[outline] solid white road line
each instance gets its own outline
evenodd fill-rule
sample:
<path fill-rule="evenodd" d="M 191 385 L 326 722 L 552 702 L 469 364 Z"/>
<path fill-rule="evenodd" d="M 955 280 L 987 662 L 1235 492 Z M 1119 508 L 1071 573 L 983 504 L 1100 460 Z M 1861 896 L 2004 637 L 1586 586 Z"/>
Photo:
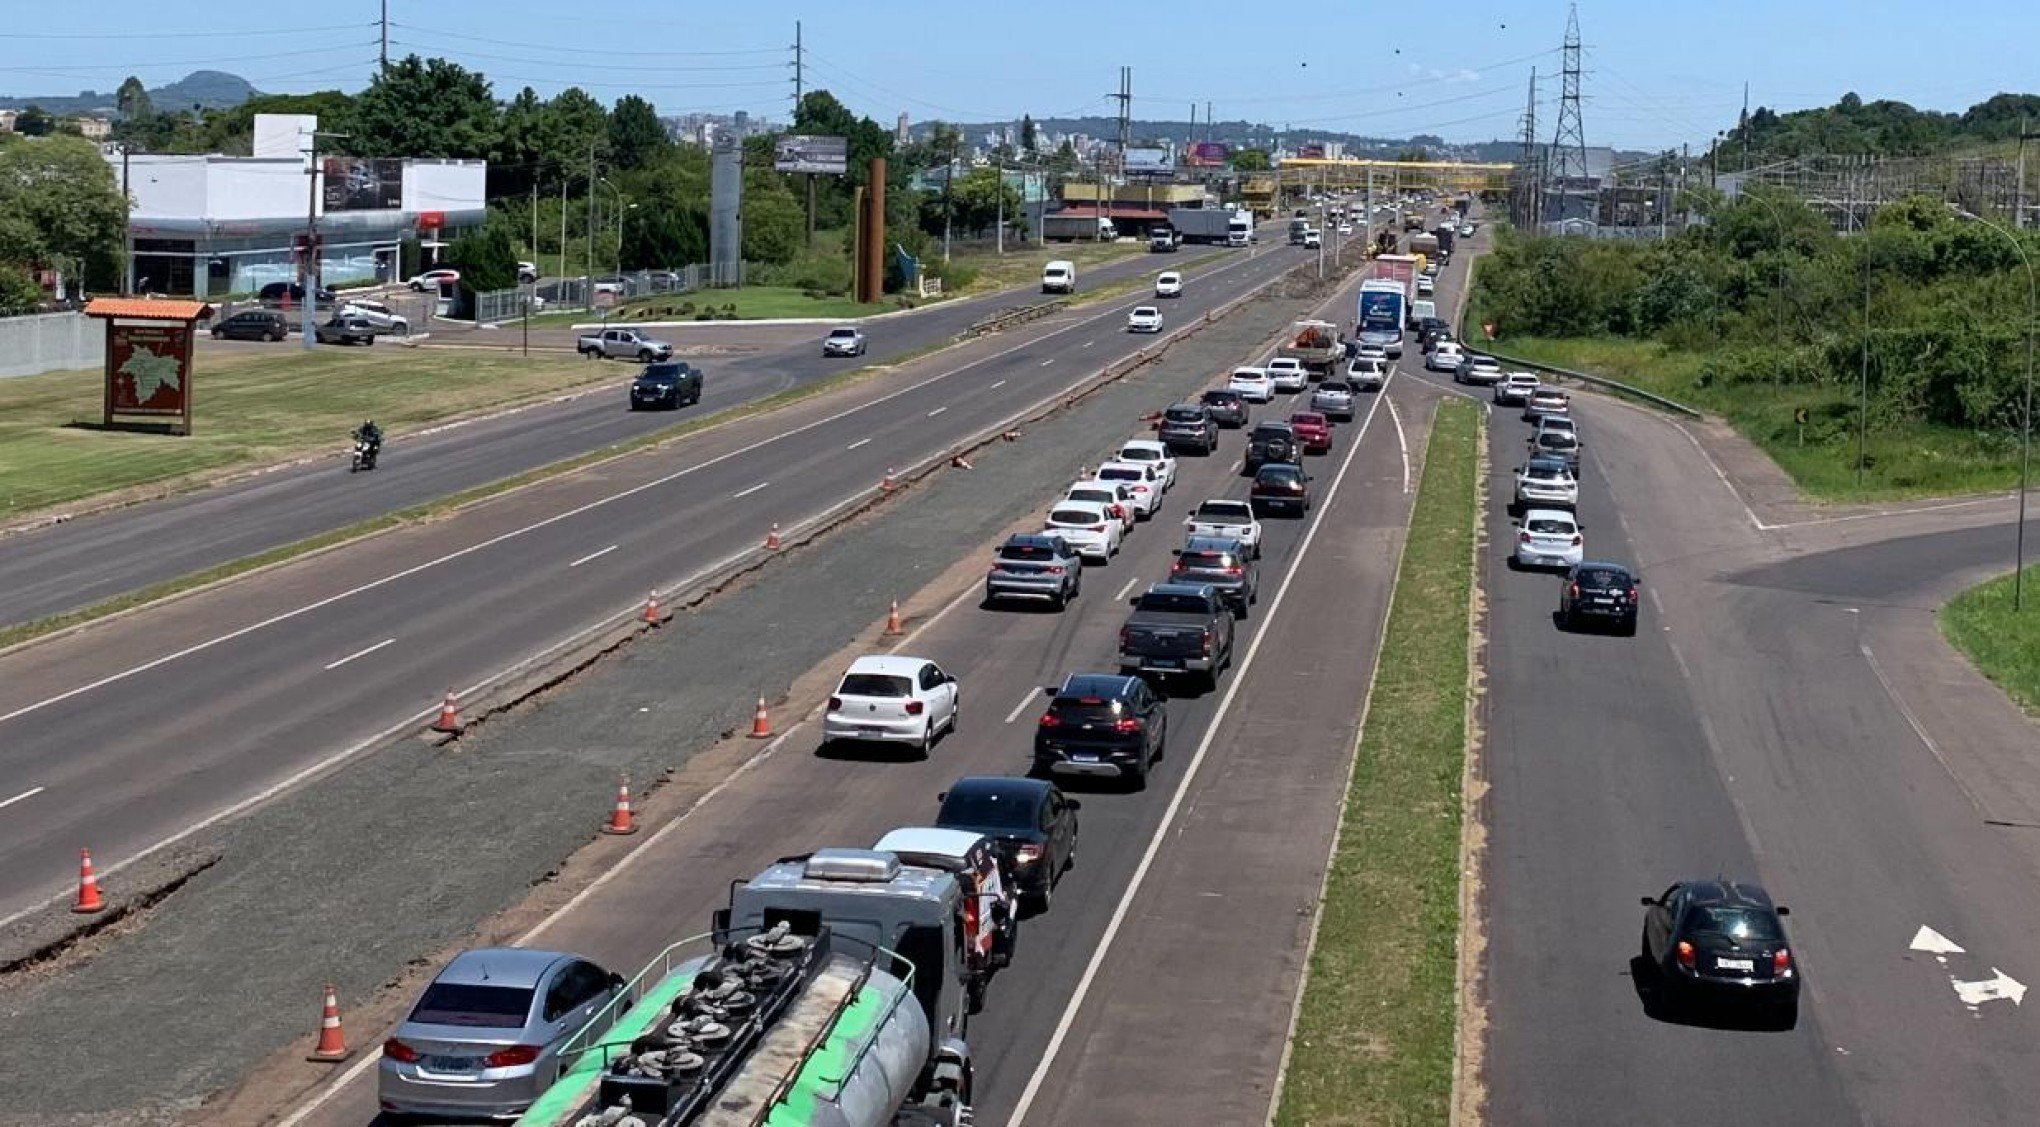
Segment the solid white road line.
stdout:
<path fill-rule="evenodd" d="M 850 444 L 844 449 L 849 450 L 854 450 L 868 444 L 873 440 L 869 437 L 866 437 Z"/>
<path fill-rule="evenodd" d="M 947 411 L 948 407 L 944 406 L 933 409 L 926 413 L 926 417 L 931 418 L 935 417 Z"/>
<path fill-rule="evenodd" d="M 989 385 L 988 386 L 988 390 L 994 390 L 1004 385 L 1009 381 L 1002 379 Z"/>
<path fill-rule="evenodd" d="M 0 808 L 5 808 L 44 792 L 47 788 L 43 786 L 38 786 L 4 800 L 0 800 Z"/>
<path fill-rule="evenodd" d="M 394 644 L 396 639 L 392 637 L 367 647 L 324 666 L 325 671 L 331 671 L 362 657 Z"/>
<path fill-rule="evenodd" d="M 1243 659 L 1236 664 L 1228 686 L 1182 774 L 1169 803 L 1106 926 L 1010 1118 L 1011 1127 L 1019 1127 L 1040 1090 L 1137 895 L 1186 798 L 1190 784 L 1224 723 L 1268 632 L 1360 448 L 1382 399 L 1377 398 L 1363 421 L 1339 469 L 1299 543 L 1268 608 L 1258 616 L 1259 624 Z M 1392 375 L 1382 388 L 1384 398 L 1393 380 Z"/>
<path fill-rule="evenodd" d="M 1029 706 L 1040 699 L 1042 694 L 1037 688 L 1024 695 L 1005 719 L 1003 723 L 1010 724 L 1014 723 Z"/>
<path fill-rule="evenodd" d="M 1051 357 L 1042 361 L 1039 366 L 1044 367 L 1051 365 L 1055 362 L 1055 358 Z"/>
<path fill-rule="evenodd" d="M 1087 341 L 1082 344 L 1081 348 L 1087 349 L 1092 347 L 1098 342 L 1094 341 Z"/>
<path fill-rule="evenodd" d="M 1394 425 L 1401 461 L 1402 491 L 1406 496 L 1411 490 L 1409 453 L 1404 429 L 1394 402 L 1389 399 L 1388 404 L 1391 420 Z"/>
<path fill-rule="evenodd" d="M 611 545 L 575 560 L 569 564 L 569 568 L 574 568 L 617 550 L 617 545 Z"/>
<path fill-rule="evenodd" d="M 758 492 L 766 488 L 771 484 L 770 481 L 762 481 L 757 484 L 733 494 L 731 499 L 740 499 Z"/>
<path fill-rule="evenodd" d="M 1115 602 L 1123 601 L 1140 581 L 1140 577 L 1137 576 L 1130 579 L 1118 592 L 1114 598 Z"/>

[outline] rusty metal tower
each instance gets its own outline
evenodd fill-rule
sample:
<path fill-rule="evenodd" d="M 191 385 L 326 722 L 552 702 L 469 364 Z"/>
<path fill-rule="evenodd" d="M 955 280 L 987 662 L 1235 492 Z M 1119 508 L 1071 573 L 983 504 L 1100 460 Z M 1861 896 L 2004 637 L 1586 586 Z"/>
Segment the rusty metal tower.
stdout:
<path fill-rule="evenodd" d="M 1556 186 L 1561 192 L 1570 187 L 1584 187 L 1590 175 L 1586 154 L 1580 104 L 1580 87 L 1582 47 L 1575 3 L 1570 7 L 1562 57 L 1561 90 L 1552 158 L 1552 170 Z"/>

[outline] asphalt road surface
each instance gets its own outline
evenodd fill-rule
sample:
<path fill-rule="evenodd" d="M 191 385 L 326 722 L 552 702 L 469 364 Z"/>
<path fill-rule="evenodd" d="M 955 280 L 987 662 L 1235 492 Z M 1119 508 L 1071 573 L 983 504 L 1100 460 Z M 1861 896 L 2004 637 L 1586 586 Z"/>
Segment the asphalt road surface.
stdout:
<path fill-rule="evenodd" d="M 800 340 L 741 355 L 692 361 L 708 373 L 703 403 L 680 413 L 627 411 L 623 393 L 638 364 L 615 364 L 615 386 L 415 437 L 393 436 L 375 473 L 349 476 L 339 460 L 326 459 L 136 506 L 105 511 L 7 537 L 0 558 L 0 626 L 48 617 L 505 478 L 673 425 L 677 420 L 747 403 L 863 365 L 882 364 L 947 340 L 997 309 L 1043 299 L 1025 291 L 1008 291 L 951 303 L 941 303 L 870 324 L 871 350 L 863 359 L 824 359 L 819 354 L 820 327 L 764 331 L 764 340 Z M 1140 255 L 1085 271 L 1081 282 L 1090 288 L 1166 267 L 1191 272 L 1190 302 L 1200 301 L 1194 273 L 1243 256 L 1239 252 L 1201 246 L 1172 255 Z M 678 346 L 760 338 L 760 329 L 739 323 L 707 329 L 689 327 L 665 335 Z M 1286 262 L 1298 253 L 1270 244 L 1257 253 Z M 345 432 L 333 435 L 336 452 L 346 446 Z M 471 334 L 454 332 L 445 339 L 465 343 Z M 488 339 L 501 346 L 509 337 L 497 332 Z"/>
<path fill-rule="evenodd" d="M 595 624 L 628 614 L 650 588 L 671 589 L 758 545 L 775 522 L 787 529 L 873 492 L 889 469 L 934 453 L 1076 383 L 1105 362 L 1153 341 L 1123 332 L 1125 310 L 1148 296 L 1083 308 L 898 373 L 899 383 L 874 382 L 847 400 L 825 396 L 612 465 L 519 492 L 447 520 L 341 549 L 0 657 L 0 789 L 31 794 L 0 816 L 0 918 L 59 894 L 75 877 L 76 849 L 87 839 L 103 869 L 152 848 L 189 827 L 372 745 L 395 725 L 425 720 L 448 685 L 465 693 Z M 1302 260 L 1301 252 L 1279 247 L 1223 260 L 1164 306 L 1178 325 Z"/>
<path fill-rule="evenodd" d="M 1996 500 L 1902 513 L 1843 512 L 1792 524 L 1765 520 L 1730 489 L 1714 460 L 1668 419 L 1596 396 L 1575 397 L 1586 450 L 1580 508 L 1588 557 L 1639 564 L 1646 596 L 1636 638 L 1562 632 L 1554 625 L 1558 579 L 1504 567 L 1514 534 L 1505 508 L 1528 429 L 1513 410 L 1496 410 L 1487 569 L 1490 645 L 1486 728 L 1490 818 L 1489 1115 L 1505 1123 L 2028 1123 L 2040 1092 L 2029 1019 L 1997 974 L 2030 983 L 2040 971 L 2040 945 L 2030 924 L 2040 865 L 2030 828 L 2040 822 L 2032 749 L 2040 732 L 1935 636 L 1931 608 L 2006 559 L 2009 505 Z M 1794 911 L 1787 925 L 1806 984 L 1797 1028 L 1777 1032 L 1729 1007 L 1664 1008 L 1639 960 L 1640 900 L 1681 879 L 1718 874 L 1759 881 Z M 1924 927 L 1965 949 L 1960 953 L 1914 950 Z"/>
<path fill-rule="evenodd" d="M 1409 499 L 1390 412 L 1380 408 L 1362 440 L 1360 423 L 1339 426 L 1332 453 L 1310 459 L 1319 500 L 1311 518 L 1267 520 L 1262 597 L 1238 633 L 1239 659 L 1215 691 L 1171 692 L 1167 753 L 1144 792 L 1073 780 L 1067 787 L 1083 802 L 1078 858 L 1046 913 L 1023 922 L 1014 965 L 1000 974 L 968 1032 L 976 1063 L 977 1122 L 1008 1124 L 1037 1072 L 1059 1090 L 1070 1078 L 1049 1071 L 1044 1054 L 1110 926 L 1151 842 L 1163 836 L 1153 882 L 1133 908 L 1138 928 L 1160 913 L 1204 913 L 1210 897 L 1184 891 L 1185 880 L 1241 898 L 1223 956 L 1244 968 L 1234 990 L 1250 999 L 1252 1012 L 1224 1014 L 1228 1021 L 1250 1021 L 1260 1038 L 1249 1062 L 1232 1053 L 1228 1068 L 1184 1077 L 1179 1102 L 1222 1091 L 1246 1121 L 1264 1114 L 1289 1012 L 1289 990 L 1258 988 L 1264 982 L 1293 988 L 1309 921 L 1293 909 L 1316 892 L 1367 670 L 1352 654 L 1370 652 Z M 962 723 L 924 762 L 882 752 L 817 748 L 813 723 L 802 722 L 602 886 L 527 937 L 532 943 L 586 952 L 613 967 L 635 969 L 724 904 L 729 882 L 786 854 L 828 843 L 866 844 L 895 826 L 926 823 L 945 784 L 962 775 L 1025 771 L 1042 688 L 1075 671 L 1112 670 L 1125 597 L 1166 576 L 1185 512 L 1204 497 L 1243 497 L 1249 480 L 1236 471 L 1243 433 L 1229 430 L 1215 456 L 1182 460 L 1178 483 L 1153 521 L 1139 527 L 1109 566 L 1087 568 L 1082 596 L 1064 612 L 979 606 L 975 585 L 893 648 L 940 662 L 963 683 Z M 293 1123 L 358 1125 L 376 1117 L 373 1064 L 365 1061 Z M 1101 1010 L 1153 986 L 1152 974 L 1138 978 L 1100 976 L 1091 999 Z M 1097 1123 L 1098 1107 L 1036 1105 L 1025 1122 Z M 1278 941 L 1256 924 L 1257 893 L 1289 912 Z M 1094 1034 L 1089 1020 L 1074 1029 L 1062 1063 L 1072 1067 Z M 1225 805 L 1266 787 L 1283 800 L 1234 811 Z M 1213 850 L 1228 847 L 1231 873 L 1204 873 Z M 1166 1063 L 1173 1046 L 1158 1038 L 1147 1045 L 1151 1059 Z M 1315 657 L 1333 664 L 1300 672 L 1295 662 Z M 1256 414 L 1286 413 L 1286 396 Z M 1222 1025 L 1206 1041 L 1232 1039 Z"/>

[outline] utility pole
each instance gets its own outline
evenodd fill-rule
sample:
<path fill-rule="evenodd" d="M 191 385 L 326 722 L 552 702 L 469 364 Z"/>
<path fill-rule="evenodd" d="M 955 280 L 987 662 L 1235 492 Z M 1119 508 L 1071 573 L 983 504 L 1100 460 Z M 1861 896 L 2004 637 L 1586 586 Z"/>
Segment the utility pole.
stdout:
<path fill-rule="evenodd" d="M 804 95 L 804 53 L 801 21 L 796 19 L 796 38 L 794 46 L 794 114 L 797 118 Z M 816 194 L 814 172 L 804 173 L 806 193 L 806 229 L 807 245 L 811 247 L 814 239 L 816 223 Z"/>
<path fill-rule="evenodd" d="M 300 273 L 302 294 L 301 309 L 301 327 L 302 347 L 308 351 L 316 347 L 315 316 L 320 275 L 320 257 L 318 227 L 319 193 L 321 178 L 318 150 L 320 138 L 346 139 L 348 134 L 315 132 L 309 133 L 307 155 L 308 197 L 307 226 Z"/>
<path fill-rule="evenodd" d="M 1519 203 L 1520 211 L 1515 218 L 1518 223 L 1530 223 L 1533 214 L 1532 203 L 1535 193 L 1541 192 L 1541 185 L 1530 179 L 1536 145 L 1536 105 L 1537 73 L 1534 65 L 1530 71 L 1528 92 L 1523 122 L 1521 165 L 1518 181 L 1522 188 L 1522 197 Z"/>
<path fill-rule="evenodd" d="M 121 296 L 132 296 L 134 269 L 134 245 L 131 216 L 127 214 L 132 211 L 132 198 L 130 194 L 130 165 L 129 158 L 133 141 L 124 138 L 121 147 L 122 168 L 121 175 L 121 184 L 124 213 L 123 230 L 125 258 L 122 269 Z"/>
<path fill-rule="evenodd" d="M 2027 120 L 2022 114 L 2018 144 L 2012 225 L 2015 230 L 2024 229 L 2024 153 L 2025 143 L 2031 134 L 2026 130 Z"/>
<path fill-rule="evenodd" d="M 389 22 L 388 0 L 381 0 L 380 29 L 380 49 L 379 53 L 380 73 L 387 75 L 389 65 L 388 52 Z"/>
<path fill-rule="evenodd" d="M 1743 97 L 1738 129 L 1741 134 L 1742 146 L 1742 171 L 1746 173 L 1750 165 L 1749 94 L 1749 85 L 1746 80 L 1743 86 Z"/>
<path fill-rule="evenodd" d="M 997 179 L 995 190 L 997 217 L 995 228 L 995 234 L 997 253 L 1003 257 L 1004 251 L 1004 178 L 1003 158 L 995 159 L 995 167 Z"/>
<path fill-rule="evenodd" d="M 596 190 L 597 182 L 596 145 L 591 142 L 589 154 L 586 229 L 586 251 L 584 257 L 586 267 L 585 308 L 592 311 L 594 307 L 594 282 L 593 278 L 596 228 Z"/>

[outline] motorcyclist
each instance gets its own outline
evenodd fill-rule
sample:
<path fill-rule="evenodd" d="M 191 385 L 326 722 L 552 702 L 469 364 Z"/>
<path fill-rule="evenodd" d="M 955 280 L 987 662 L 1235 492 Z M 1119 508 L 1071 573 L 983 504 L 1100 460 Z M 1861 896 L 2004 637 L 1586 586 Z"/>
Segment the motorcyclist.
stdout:
<path fill-rule="evenodd" d="M 352 433 L 352 438 L 363 447 L 364 460 L 372 464 L 378 456 L 383 437 L 381 429 L 371 420 L 367 420 Z"/>

